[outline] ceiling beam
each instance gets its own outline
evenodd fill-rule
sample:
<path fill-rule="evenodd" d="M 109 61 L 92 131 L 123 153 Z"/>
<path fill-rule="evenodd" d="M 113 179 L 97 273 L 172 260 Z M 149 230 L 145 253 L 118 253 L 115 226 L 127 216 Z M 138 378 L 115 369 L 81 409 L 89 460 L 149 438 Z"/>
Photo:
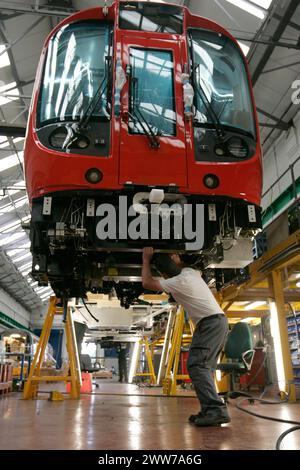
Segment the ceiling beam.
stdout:
<path fill-rule="evenodd" d="M 16 65 L 13 54 L 11 49 L 10 47 L 7 51 L 7 53 L 9 58 L 11 70 L 15 81 L 19 90 L 20 95 L 22 95 L 23 95 L 22 83 L 20 79 Z M 6 36 L 0 24 L 0 40 L 1 38 L 4 44 L 8 44 L 8 41 Z M 27 107 L 26 103 L 24 101 L 21 96 L 20 97 L 21 103 L 23 104 L 25 108 Z M 25 117 L 27 120 L 27 114 L 26 112 Z M 2 114 L 3 116 L 3 111 Z"/>
<path fill-rule="evenodd" d="M 264 110 L 258 107 L 257 108 L 258 113 L 259 113 L 272 120 L 278 124 L 282 125 L 283 127 L 287 127 L 288 130 L 291 124 L 284 121 L 283 121 L 275 116 Z"/>
<path fill-rule="evenodd" d="M 271 39 L 273 43 L 277 43 L 280 39 L 286 28 L 291 20 L 299 5 L 299 0 L 290 0 L 290 1 L 284 15 L 282 17 Z M 259 79 L 260 75 L 274 51 L 276 47 L 276 44 L 273 44 L 268 46 L 260 60 L 256 68 L 252 74 L 252 81 L 253 87 Z"/>
<path fill-rule="evenodd" d="M 300 31 L 300 25 L 294 22 L 290 21 L 288 24 L 288 26 L 298 31 Z M 282 20 L 282 16 L 276 13 L 272 16 L 274 16 L 274 18 L 280 21 Z"/>
<path fill-rule="evenodd" d="M 3 125 L 5 126 L 0 126 L 0 136 L 20 137 L 25 137 L 26 129 L 26 127 L 16 126 L 9 126 Z"/>
<path fill-rule="evenodd" d="M 10 19 L 12 19 L 18 16 L 22 15 L 22 13 L 13 13 L 11 14 L 0 14 L 0 21 L 6 21 Z"/>
<path fill-rule="evenodd" d="M 277 47 L 300 50 L 300 46 L 299 43 L 293 43 L 278 41 L 275 42 L 271 40 L 263 40 L 251 39 L 247 37 L 235 37 L 236 40 L 241 41 L 245 41 L 250 43 L 259 44 Z"/>
<path fill-rule="evenodd" d="M 45 19 L 43 18 L 38 18 L 35 22 L 29 25 L 22 33 L 22 34 L 15 39 L 3 48 L 4 49 L 0 52 L 0 56 L 3 54 L 8 52 L 13 46 L 19 42 L 30 32 L 42 21 Z"/>
<path fill-rule="evenodd" d="M 289 112 L 294 105 L 294 104 L 291 100 L 291 102 L 287 108 L 282 115 L 280 119 L 281 120 L 283 120 Z M 266 143 L 270 138 L 275 130 L 275 128 L 273 128 L 264 140 L 263 145 L 267 144 Z"/>
<path fill-rule="evenodd" d="M 292 122 L 291 124 L 280 123 L 274 124 L 276 123 L 264 123 L 260 122 L 259 125 L 261 128 L 265 127 L 263 128 L 277 129 L 283 131 L 287 131 L 293 126 Z"/>
<path fill-rule="evenodd" d="M 58 7 L 52 8 L 46 5 L 45 7 L 41 5 L 37 6 L 33 4 L 29 5 L 25 5 L 19 2 L 9 1 L 0 1 L 0 10 L 13 11 L 15 15 L 15 13 L 31 14 L 35 14 L 47 16 L 54 16 L 65 17 L 69 16 L 77 11 L 79 11 L 73 8 L 60 8 Z"/>
<path fill-rule="evenodd" d="M 285 69 L 298 65 L 300 65 L 300 62 L 298 61 L 296 62 L 295 62 L 279 66 L 265 70 L 260 74 L 265 74 L 280 70 Z"/>

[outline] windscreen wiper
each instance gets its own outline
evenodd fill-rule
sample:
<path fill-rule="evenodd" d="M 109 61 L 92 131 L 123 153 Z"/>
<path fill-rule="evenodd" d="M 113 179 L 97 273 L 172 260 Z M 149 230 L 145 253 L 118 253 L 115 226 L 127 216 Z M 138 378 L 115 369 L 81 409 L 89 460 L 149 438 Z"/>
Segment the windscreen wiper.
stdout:
<path fill-rule="evenodd" d="M 218 137 L 222 139 L 226 134 L 226 133 L 225 129 L 216 113 L 203 88 L 200 82 L 200 81 L 196 83 L 195 79 L 194 82 L 197 95 L 203 103 L 205 107 L 207 112 L 210 116 L 212 120 L 212 124 L 213 124 L 217 133 Z M 199 65 L 198 63 L 197 68 Z"/>
<path fill-rule="evenodd" d="M 94 111 L 99 103 L 99 102 L 103 100 L 102 97 L 108 87 L 108 77 L 109 73 L 106 73 L 103 79 L 96 92 L 86 109 L 81 118 L 77 124 L 79 129 L 85 129 L 92 116 Z"/>
<path fill-rule="evenodd" d="M 136 120 L 140 125 L 149 141 L 151 148 L 153 148 L 157 149 L 160 147 L 160 143 L 158 138 L 156 134 L 153 131 L 151 127 L 147 121 L 145 119 L 140 110 L 136 109 L 138 110 L 133 109 L 132 112 L 128 113 L 132 120 Z M 140 117 L 141 115 L 142 119 Z"/>
<path fill-rule="evenodd" d="M 212 120 L 212 123 L 216 131 L 219 138 L 223 139 L 226 134 L 226 131 L 207 96 L 200 82 L 198 83 L 196 80 L 195 73 L 200 64 L 194 65 L 194 52 L 193 41 L 191 36 L 189 33 L 189 41 L 191 50 L 192 70 L 192 78 L 194 87 L 198 96 L 203 103 L 205 107 L 207 112 L 210 116 Z"/>
<path fill-rule="evenodd" d="M 130 76 L 132 83 L 131 111 L 129 114 L 131 118 L 136 119 L 142 128 L 145 134 L 149 141 L 151 148 L 159 149 L 160 143 L 157 135 L 153 131 L 150 124 L 149 124 L 141 111 L 138 106 L 135 105 L 137 92 L 138 88 L 138 79 Z"/>
<path fill-rule="evenodd" d="M 92 98 L 86 109 L 78 122 L 74 122 L 66 125 L 67 135 L 62 147 L 63 149 L 67 149 L 71 144 L 77 140 L 78 134 L 81 130 L 85 130 L 99 102 L 103 100 L 102 95 L 107 91 L 108 87 L 108 78 L 110 74 L 111 66 L 111 57 L 106 57 L 106 61 L 108 64 L 106 67 L 107 71 L 95 94 Z"/>

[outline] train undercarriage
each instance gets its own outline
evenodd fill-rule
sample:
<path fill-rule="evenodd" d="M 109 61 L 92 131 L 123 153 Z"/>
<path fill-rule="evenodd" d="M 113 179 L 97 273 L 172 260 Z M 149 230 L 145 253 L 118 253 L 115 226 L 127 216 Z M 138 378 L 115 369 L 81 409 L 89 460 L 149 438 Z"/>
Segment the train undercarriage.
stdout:
<path fill-rule="evenodd" d="M 31 247 L 33 255 L 32 276 L 42 286 L 50 284 L 58 298 L 85 297 L 88 291 L 108 294 L 114 289 L 123 306 L 127 307 L 144 292 L 141 282 L 142 250 L 144 246 L 153 246 L 156 252 L 173 252 L 184 253 L 186 264 L 201 269 L 206 280 L 218 288 L 233 278 L 244 280 L 247 275 L 247 265 L 253 260 L 252 241 L 259 230 L 261 222 L 260 209 L 244 201 L 218 197 L 204 197 L 181 194 L 174 188 L 129 187 L 121 191 L 74 191 L 52 193 L 33 200 L 32 207 L 32 218 L 30 227 Z M 153 276 L 160 276 L 153 265 Z"/>

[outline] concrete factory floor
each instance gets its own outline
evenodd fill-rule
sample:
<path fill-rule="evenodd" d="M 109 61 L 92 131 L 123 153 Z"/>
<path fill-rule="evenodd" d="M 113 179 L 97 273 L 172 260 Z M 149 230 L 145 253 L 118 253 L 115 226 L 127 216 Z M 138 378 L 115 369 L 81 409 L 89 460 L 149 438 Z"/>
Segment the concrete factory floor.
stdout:
<path fill-rule="evenodd" d="M 21 393 L 14 393 L 0 398 L 0 449 L 89 449 L 106 450 L 121 449 L 136 450 L 143 449 L 172 450 L 176 449 L 215 450 L 260 450 L 274 449 L 276 440 L 281 433 L 290 427 L 290 425 L 256 418 L 242 412 L 235 407 L 235 401 L 231 401 L 229 406 L 232 422 L 221 427 L 198 428 L 187 421 L 189 414 L 198 412 L 197 400 L 189 395 L 193 392 L 182 391 L 181 397 L 170 397 L 152 396 L 161 393 L 161 389 L 140 387 L 134 385 L 118 384 L 107 381 L 106 383 L 101 382 L 94 395 L 83 395 L 79 401 L 66 399 L 62 402 L 48 402 L 48 394 L 41 394 L 41 399 L 30 401 L 23 401 Z M 286 419 L 300 421 L 300 404 L 284 404 L 279 405 L 247 405 L 248 409 L 259 413 Z M 300 431 L 296 431 L 284 438 L 282 449 L 300 449 Z"/>

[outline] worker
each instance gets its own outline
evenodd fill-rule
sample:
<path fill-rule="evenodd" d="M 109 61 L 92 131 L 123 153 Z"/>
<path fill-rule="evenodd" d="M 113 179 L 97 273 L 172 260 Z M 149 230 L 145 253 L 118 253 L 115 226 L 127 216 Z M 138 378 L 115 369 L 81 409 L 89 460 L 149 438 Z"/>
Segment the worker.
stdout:
<path fill-rule="evenodd" d="M 155 265 L 164 278 L 160 280 L 153 278 L 151 271 L 151 262 L 154 251 L 150 246 L 143 250 L 142 282 L 144 288 L 155 291 L 164 291 L 172 295 L 176 302 L 184 308 L 190 319 L 194 322 L 195 327 L 187 363 L 187 368 L 202 409 L 198 414 L 189 416 L 189 421 L 198 426 L 216 426 L 231 421 L 226 405 L 217 392 L 214 381 L 213 372 L 216 366 L 218 357 L 224 345 L 228 332 L 228 323 L 227 319 L 208 286 L 204 281 L 199 271 L 185 266 L 178 254 L 159 254 L 155 261 Z"/>
<path fill-rule="evenodd" d="M 123 378 L 126 384 L 128 381 L 127 362 L 127 347 L 126 343 L 120 343 L 118 347 L 118 356 L 119 376 L 119 382 L 123 383 Z"/>

